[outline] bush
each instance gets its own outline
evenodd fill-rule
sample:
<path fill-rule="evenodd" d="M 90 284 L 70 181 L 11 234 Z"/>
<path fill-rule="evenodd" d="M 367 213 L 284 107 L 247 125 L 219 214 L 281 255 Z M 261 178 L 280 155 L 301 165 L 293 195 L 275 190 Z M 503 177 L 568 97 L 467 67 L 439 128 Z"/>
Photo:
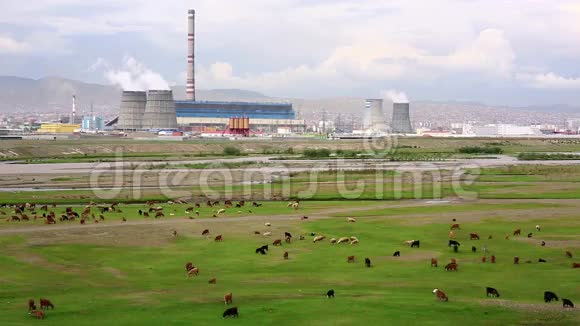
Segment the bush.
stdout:
<path fill-rule="evenodd" d="M 499 147 L 483 147 L 473 146 L 471 147 L 462 147 L 458 149 L 459 154 L 460 153 L 467 154 L 502 154 L 504 150 Z"/>
<path fill-rule="evenodd" d="M 325 158 L 330 156 L 332 152 L 328 149 L 322 148 L 324 149 L 312 149 L 308 148 L 303 150 L 303 156 L 306 158 Z"/>
<path fill-rule="evenodd" d="M 580 160 L 580 155 L 572 153 L 536 153 L 530 152 L 528 153 L 522 153 L 518 154 L 518 160 L 573 160 Z"/>
<path fill-rule="evenodd" d="M 241 151 L 239 148 L 230 146 L 228 146 L 223 149 L 223 154 L 227 156 L 239 156 L 241 155 Z"/>

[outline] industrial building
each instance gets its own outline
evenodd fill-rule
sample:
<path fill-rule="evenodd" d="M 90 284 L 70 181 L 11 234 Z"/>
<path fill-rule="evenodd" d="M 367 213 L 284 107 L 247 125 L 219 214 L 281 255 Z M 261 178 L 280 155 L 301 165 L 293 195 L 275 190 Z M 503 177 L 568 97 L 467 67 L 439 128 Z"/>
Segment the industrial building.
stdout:
<path fill-rule="evenodd" d="M 195 90 L 195 56 L 194 52 L 195 30 L 195 10 L 188 10 L 187 61 L 186 100 L 174 101 L 172 91 L 150 90 L 146 93 L 142 92 L 124 91 L 121 100 L 119 117 L 111 122 L 117 122 L 117 129 L 133 131 L 144 130 L 174 130 L 179 129 L 197 132 L 203 132 L 209 130 L 228 130 L 230 118 L 248 118 L 250 130 L 275 133 L 280 130 L 296 132 L 305 132 L 305 120 L 296 120 L 296 115 L 291 103 L 259 103 L 237 102 L 196 101 Z"/>
<path fill-rule="evenodd" d="M 393 103 L 393 112 L 391 128 L 391 133 L 402 134 L 413 134 L 415 133 L 411 125 L 410 116 L 410 112 L 409 103 Z"/>
<path fill-rule="evenodd" d="M 367 99 L 365 102 L 365 129 L 372 133 L 382 133 L 387 132 L 387 128 L 385 116 L 383 109 L 383 99 Z"/>
<path fill-rule="evenodd" d="M 81 128 L 81 125 L 77 124 L 72 124 L 52 123 L 43 123 L 39 129 L 38 128 L 37 133 L 53 133 L 57 134 L 66 133 L 73 133 Z"/>

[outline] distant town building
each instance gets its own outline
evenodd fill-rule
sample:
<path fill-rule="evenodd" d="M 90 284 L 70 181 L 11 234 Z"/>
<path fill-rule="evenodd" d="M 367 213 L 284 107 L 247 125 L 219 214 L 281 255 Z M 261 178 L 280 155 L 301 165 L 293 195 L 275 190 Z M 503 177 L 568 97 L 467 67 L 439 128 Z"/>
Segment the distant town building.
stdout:
<path fill-rule="evenodd" d="M 540 135 L 541 133 L 539 128 L 532 126 L 521 126 L 509 124 L 492 124 L 477 126 L 466 124 L 463 129 L 463 134 L 467 135 L 484 136 L 507 136 L 530 135 Z"/>
<path fill-rule="evenodd" d="M 104 121 L 101 117 L 93 116 L 84 116 L 82 122 L 82 130 L 100 131 L 104 130 Z"/>

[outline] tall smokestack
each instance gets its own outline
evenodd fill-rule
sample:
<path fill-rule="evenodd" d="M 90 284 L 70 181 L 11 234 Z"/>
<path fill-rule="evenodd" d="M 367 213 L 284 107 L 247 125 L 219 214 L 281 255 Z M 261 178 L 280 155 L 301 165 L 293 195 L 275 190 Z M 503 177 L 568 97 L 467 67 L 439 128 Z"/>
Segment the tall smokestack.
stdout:
<path fill-rule="evenodd" d="M 187 70 L 186 93 L 186 99 L 191 101 L 195 101 L 195 73 L 194 69 L 195 64 L 194 55 L 195 28 L 195 10 L 188 10 L 188 52 L 187 63 L 188 61 Z"/>
<path fill-rule="evenodd" d="M 74 124 L 75 123 L 76 113 L 76 95 L 73 95 L 72 98 L 72 110 L 71 115 L 69 121 L 70 124 Z"/>

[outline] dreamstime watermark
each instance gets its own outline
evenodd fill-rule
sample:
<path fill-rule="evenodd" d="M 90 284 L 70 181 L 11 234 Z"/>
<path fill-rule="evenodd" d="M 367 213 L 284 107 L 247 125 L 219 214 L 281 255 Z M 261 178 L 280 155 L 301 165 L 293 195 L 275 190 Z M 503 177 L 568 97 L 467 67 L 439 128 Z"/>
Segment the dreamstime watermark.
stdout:
<path fill-rule="evenodd" d="M 477 166 L 448 161 L 420 161 L 398 162 L 391 159 L 397 155 L 398 141 L 396 137 L 368 138 L 362 144 L 357 156 L 349 158 L 333 157 L 322 159 L 287 158 L 283 160 L 267 161 L 263 158 L 236 157 L 213 160 L 200 160 L 193 162 L 128 162 L 120 149 L 116 153 L 116 162 L 97 163 L 93 167 L 89 180 L 94 197 L 104 200 L 142 201 L 153 198 L 184 198 L 199 202 L 207 200 L 267 200 L 314 199 L 378 200 L 385 199 L 437 199 L 451 197 L 474 200 L 479 194 L 470 190 L 481 169 Z"/>

